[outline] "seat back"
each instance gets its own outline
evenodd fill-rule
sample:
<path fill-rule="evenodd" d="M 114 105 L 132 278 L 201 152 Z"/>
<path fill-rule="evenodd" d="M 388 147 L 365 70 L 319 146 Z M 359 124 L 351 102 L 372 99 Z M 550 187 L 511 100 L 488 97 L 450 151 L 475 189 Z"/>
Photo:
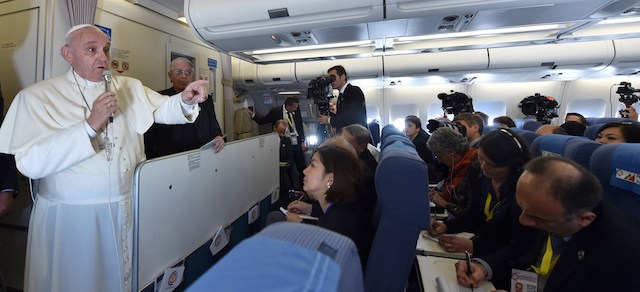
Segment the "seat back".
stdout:
<path fill-rule="evenodd" d="M 590 162 L 590 170 L 600 181 L 603 187 L 604 193 L 604 199 L 610 201 L 636 218 L 640 219 L 640 144 L 636 143 L 614 143 L 612 144 L 605 144 L 597 148 L 593 153 Z"/>
<path fill-rule="evenodd" d="M 345 246 L 355 253 L 355 261 L 359 263 L 354 244 L 347 238 L 331 231 L 309 225 L 297 223 L 289 223 L 301 226 L 301 228 L 290 228 L 289 224 L 275 233 L 285 235 L 298 232 L 317 235 L 308 237 L 308 241 L 293 242 L 259 233 L 241 242 L 185 290 L 190 292 L 209 291 L 314 291 L 361 291 L 363 290 L 338 290 L 339 284 L 343 277 L 342 273 L 347 272 L 334 259 L 331 253 L 338 254 L 342 248 L 335 248 L 328 243 L 328 248 L 322 249 L 321 243 L 333 237 L 342 237 L 342 242 L 348 242 Z M 266 227 L 267 232 L 280 228 L 282 223 Z M 310 242 L 319 244 L 315 249 L 307 246 L 314 246 Z"/>
<path fill-rule="evenodd" d="M 564 151 L 565 143 L 570 140 L 575 139 L 583 139 L 575 136 L 562 135 L 556 134 L 550 134 L 546 135 L 542 135 L 535 139 L 531 144 L 531 150 L 534 156 L 547 156 L 551 155 L 560 156 L 564 156 Z"/>
<path fill-rule="evenodd" d="M 585 137 L 590 140 L 595 140 L 598 130 L 605 124 L 593 124 L 588 126 L 587 127 L 583 135 Z"/>
<path fill-rule="evenodd" d="M 599 119 L 601 118 L 599 117 L 586 117 L 585 119 L 588 127 L 589 126 L 595 124 L 595 122 Z"/>
<path fill-rule="evenodd" d="M 386 125 L 382 131 L 382 149 L 380 155 L 380 159 L 375 176 L 376 187 L 380 217 L 365 273 L 365 291 L 403 291 L 406 287 L 409 274 L 415 258 L 415 249 L 420 230 L 424 229 L 429 226 L 428 177 L 426 165 L 418 155 L 412 143 L 408 138 L 392 125 Z"/>
<path fill-rule="evenodd" d="M 639 122 L 631 119 L 625 118 L 608 117 L 604 117 L 596 120 L 594 124 L 605 124 L 611 122 L 626 122 L 637 123 Z"/>
<path fill-rule="evenodd" d="M 529 121 L 536 121 L 536 119 L 530 118 L 520 118 L 516 119 L 513 119 L 516 125 L 516 128 L 518 128 L 522 129 L 524 124 L 525 123 Z"/>
<path fill-rule="evenodd" d="M 521 137 L 527 144 L 527 146 L 531 146 L 531 145 L 536 138 L 540 136 L 540 135 L 532 131 L 522 129 L 518 128 L 510 128 L 510 129 Z"/>
<path fill-rule="evenodd" d="M 542 126 L 542 123 L 536 120 L 531 120 L 524 122 L 522 125 L 522 129 L 531 131 L 535 132 L 538 128 Z"/>
<path fill-rule="evenodd" d="M 482 134 L 483 136 L 492 131 L 501 127 L 497 126 L 498 125 L 485 125 L 483 128 L 483 134 Z"/>
<path fill-rule="evenodd" d="M 237 140 L 247 138 L 253 136 L 253 131 L 254 123 L 249 113 L 242 109 L 237 109 L 234 114 L 234 132 L 236 136 L 235 139 Z"/>
<path fill-rule="evenodd" d="M 314 251 L 322 250 L 334 255 L 332 258 L 337 262 L 341 269 L 341 273 L 337 291 L 363 291 L 363 276 L 361 264 L 356 247 L 352 240 L 347 237 L 332 231 L 312 225 L 287 222 L 283 222 L 270 225 L 255 236 L 266 237 L 292 243 Z"/>
<path fill-rule="evenodd" d="M 587 169 L 590 169 L 590 162 L 592 154 L 596 149 L 603 145 L 603 144 L 584 138 L 582 139 L 571 139 L 566 141 L 564 148 L 564 157 L 568 158 L 581 165 Z"/>

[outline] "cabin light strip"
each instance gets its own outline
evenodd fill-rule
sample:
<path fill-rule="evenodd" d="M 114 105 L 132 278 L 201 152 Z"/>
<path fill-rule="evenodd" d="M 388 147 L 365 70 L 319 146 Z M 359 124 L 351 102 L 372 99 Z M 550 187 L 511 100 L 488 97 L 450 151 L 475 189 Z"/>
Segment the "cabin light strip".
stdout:
<path fill-rule="evenodd" d="M 487 35 L 489 35 L 529 32 L 538 31 L 559 29 L 564 27 L 564 25 L 558 24 L 549 24 L 547 25 L 539 25 L 531 26 L 515 27 L 496 29 L 492 29 L 472 31 L 452 33 L 438 34 L 425 35 L 421 36 L 407 37 L 403 37 L 397 38 L 397 41 L 402 42 L 406 42 L 437 39 L 469 37 Z"/>
<path fill-rule="evenodd" d="M 256 55 L 267 54 L 288 52 L 301 51 L 311 50 L 326 49 L 348 47 L 356 46 L 371 45 L 375 43 L 369 39 L 365 41 L 359 41 L 349 42 L 330 44 L 316 45 L 296 47 L 278 48 L 252 51 L 248 52 L 244 52 L 245 54 L 250 55 Z"/>
<path fill-rule="evenodd" d="M 598 25 L 615 24 L 619 24 L 636 22 L 640 22 L 640 17 L 625 17 L 627 18 L 622 18 L 606 19 L 601 21 L 597 23 Z"/>

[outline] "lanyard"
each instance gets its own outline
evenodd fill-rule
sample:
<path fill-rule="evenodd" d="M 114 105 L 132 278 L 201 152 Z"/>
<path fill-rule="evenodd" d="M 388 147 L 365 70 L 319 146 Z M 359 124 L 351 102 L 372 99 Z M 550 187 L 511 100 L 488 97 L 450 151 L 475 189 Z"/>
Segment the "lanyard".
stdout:
<path fill-rule="evenodd" d="M 484 213 L 486 217 L 487 222 L 491 221 L 494 215 L 494 211 L 501 205 L 502 201 L 503 200 L 499 201 L 491 208 L 492 194 L 488 191 L 487 196 L 484 208 Z"/>
<path fill-rule="evenodd" d="M 543 276 L 547 276 L 552 269 L 555 265 L 560 255 L 553 255 L 553 250 L 551 242 L 551 236 L 549 233 L 548 237 L 545 252 L 541 260 L 540 267 L 531 266 L 537 274 Z"/>
<path fill-rule="evenodd" d="M 292 114 L 294 113 L 291 112 L 287 112 L 286 119 L 290 127 L 290 129 L 294 129 L 295 128 L 293 124 L 292 118 Z"/>

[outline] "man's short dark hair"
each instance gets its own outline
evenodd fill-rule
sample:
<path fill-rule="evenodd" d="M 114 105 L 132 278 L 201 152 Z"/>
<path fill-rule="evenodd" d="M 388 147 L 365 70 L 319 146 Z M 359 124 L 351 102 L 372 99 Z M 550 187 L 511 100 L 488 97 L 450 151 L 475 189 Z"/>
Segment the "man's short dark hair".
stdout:
<path fill-rule="evenodd" d="M 337 70 L 336 71 L 339 76 L 345 75 L 346 78 L 344 79 L 348 80 L 348 76 L 346 71 L 344 67 L 341 65 L 337 65 L 328 69 L 327 72 L 328 73 L 333 70 Z"/>
<path fill-rule="evenodd" d="M 290 96 L 286 98 L 284 103 L 286 106 L 290 106 L 294 104 L 294 103 L 298 103 L 299 104 L 300 102 L 298 98 L 293 96 Z"/>
<path fill-rule="evenodd" d="M 484 123 L 482 119 L 482 118 L 478 116 L 468 112 L 462 112 L 464 113 L 460 113 L 454 117 L 453 121 L 458 121 L 463 120 L 470 126 L 478 125 L 478 129 L 479 135 L 483 135 Z"/>
<path fill-rule="evenodd" d="M 565 119 L 569 116 L 575 116 L 579 118 L 581 124 L 585 125 L 586 127 L 587 123 L 586 118 L 581 114 L 574 112 L 569 112 L 571 113 L 567 113 Z"/>
<path fill-rule="evenodd" d="M 476 111 L 472 114 L 479 116 L 481 119 L 482 117 L 483 123 L 484 125 L 488 125 L 489 120 L 489 116 L 485 113 L 480 111 Z"/>
<path fill-rule="evenodd" d="M 421 129 L 422 126 L 420 118 L 414 115 L 410 115 L 405 118 L 405 122 L 409 122 L 415 125 L 417 127 L 415 128 Z"/>
<path fill-rule="evenodd" d="M 566 158 L 553 156 L 537 157 L 530 161 L 525 165 L 524 170 L 540 178 L 549 183 L 548 192 L 565 207 L 565 217 L 572 218 L 578 215 L 582 212 L 594 210 L 598 204 L 602 201 L 603 194 L 602 187 L 596 177 L 583 167 L 576 163 Z M 578 176 L 573 172 L 564 172 L 554 171 L 559 164 L 567 164 L 577 170 Z"/>

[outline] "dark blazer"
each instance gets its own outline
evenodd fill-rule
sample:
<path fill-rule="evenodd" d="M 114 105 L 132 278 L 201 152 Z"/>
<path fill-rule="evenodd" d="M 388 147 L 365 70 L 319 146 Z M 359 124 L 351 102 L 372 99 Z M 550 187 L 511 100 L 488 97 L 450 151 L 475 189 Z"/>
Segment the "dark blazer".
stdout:
<path fill-rule="evenodd" d="M 336 114 L 332 116 L 330 120 L 331 126 L 336 128 L 339 131 L 342 127 L 354 124 L 359 124 L 368 129 L 366 107 L 363 91 L 359 87 L 348 84 L 347 85 L 343 93 L 339 95 L 337 103 L 337 110 Z"/>
<path fill-rule="evenodd" d="M 489 191 L 493 197 L 493 203 L 496 204 L 495 194 L 489 178 L 480 175 L 468 183 L 474 185 L 473 189 L 475 189 L 470 198 L 471 202 L 468 210 L 457 217 L 453 217 L 446 221 L 447 229 L 447 233 L 456 233 L 464 231 L 477 233 L 473 240 L 473 252 L 474 256 L 480 256 L 489 254 L 495 252 L 508 244 L 511 239 L 513 234 L 524 228 L 519 222 L 519 217 L 522 212 L 515 199 L 515 191 L 518 176 L 512 176 L 513 178 L 500 187 L 501 198 L 499 205 L 494 210 L 493 219 L 487 223 L 487 217 L 484 213 L 484 207 Z"/>
<path fill-rule="evenodd" d="M 167 125 L 154 123 L 144 135 L 145 153 L 148 159 L 149 159 L 199 148 L 213 139 L 218 136 L 222 136 L 222 131 L 216 117 L 213 101 L 211 97 L 199 104 L 200 108 L 199 114 L 196 120 L 192 123 L 180 125 Z M 178 93 L 172 87 L 159 92 L 164 95 L 173 95 Z"/>
<path fill-rule="evenodd" d="M 563 291 L 638 291 L 637 268 L 640 257 L 640 223 L 636 220 L 608 202 L 602 202 L 594 211 L 597 217 L 590 225 L 573 235 L 564 248 L 555 266 L 549 275 L 544 291 L 548 292 Z M 534 240 L 519 240 L 519 249 L 512 249 L 508 254 L 494 255 L 485 259 L 492 268 L 494 275 L 493 283 L 498 288 L 507 288 L 511 274 L 511 268 L 527 269 L 536 262 L 547 239 L 547 233 L 541 231 Z"/>
<path fill-rule="evenodd" d="M 253 118 L 254 121 L 259 124 L 262 125 L 269 123 L 271 123 L 273 127 L 280 118 L 286 121 L 286 119 L 283 114 L 283 107 L 279 106 L 271 109 L 267 115 L 260 117 L 256 114 Z M 298 145 L 301 145 L 305 140 L 305 135 L 301 115 L 299 107 L 293 114 L 294 122 L 296 128 L 298 132 Z"/>
<path fill-rule="evenodd" d="M 280 141 L 280 152 L 279 150 L 280 159 L 279 161 L 283 163 L 289 163 L 289 164 L 293 163 L 293 152 L 290 137 L 282 136 L 283 137 L 279 137 Z"/>
<path fill-rule="evenodd" d="M 321 216 L 316 225 L 341 234 L 350 238 L 356 245 L 364 271 L 373 239 L 374 231 L 369 218 L 358 204 L 354 203 L 335 203 L 330 206 L 322 217 Z"/>

